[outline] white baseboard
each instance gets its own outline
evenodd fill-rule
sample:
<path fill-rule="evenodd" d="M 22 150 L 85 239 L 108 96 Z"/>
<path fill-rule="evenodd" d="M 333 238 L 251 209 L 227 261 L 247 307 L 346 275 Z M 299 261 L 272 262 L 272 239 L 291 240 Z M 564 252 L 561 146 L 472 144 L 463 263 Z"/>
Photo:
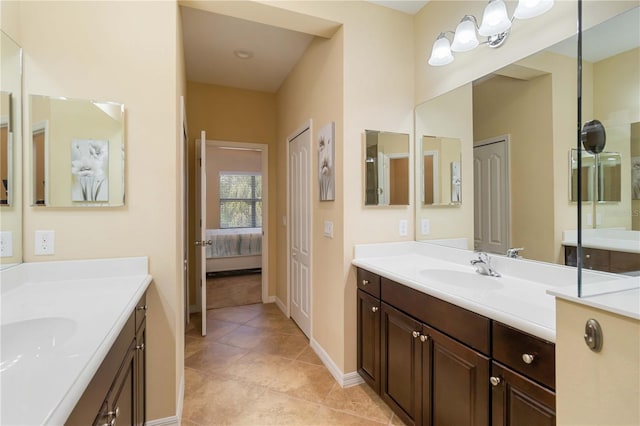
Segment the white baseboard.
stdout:
<path fill-rule="evenodd" d="M 282 300 L 275 296 L 274 295 L 274 300 L 279 309 L 280 309 L 287 318 L 289 317 L 289 313 L 287 312 L 287 308 L 286 304 L 282 302 Z"/>
<path fill-rule="evenodd" d="M 178 395 L 177 408 L 177 417 L 180 421 L 182 419 L 182 415 L 184 399 L 184 392 L 185 378 L 184 369 L 182 369 L 183 374 L 181 376 Z"/>
<path fill-rule="evenodd" d="M 343 373 L 328 354 L 316 340 L 312 339 L 310 341 L 310 345 L 335 379 L 341 387 L 345 388 L 354 386 L 365 382 L 357 372 Z"/>
<path fill-rule="evenodd" d="M 265 298 L 267 299 L 263 299 L 263 303 L 272 303 L 276 302 L 276 297 L 274 296 L 269 296 Z"/>
<path fill-rule="evenodd" d="M 149 421 L 145 422 L 145 426 L 180 426 L 180 422 L 178 417 L 176 416 L 170 416 L 172 417 L 168 417 Z"/>
<path fill-rule="evenodd" d="M 199 313 L 201 310 L 200 306 L 196 305 L 198 304 L 194 304 L 189 306 L 189 313 Z"/>

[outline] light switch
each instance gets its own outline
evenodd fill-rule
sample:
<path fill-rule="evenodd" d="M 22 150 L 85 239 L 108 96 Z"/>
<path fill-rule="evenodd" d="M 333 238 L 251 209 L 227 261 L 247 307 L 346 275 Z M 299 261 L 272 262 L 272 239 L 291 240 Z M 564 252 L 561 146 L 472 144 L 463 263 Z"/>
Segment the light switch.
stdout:
<path fill-rule="evenodd" d="M 331 221 L 324 221 L 324 230 L 323 232 L 325 237 L 332 238 L 333 238 L 333 222 Z"/>
<path fill-rule="evenodd" d="M 400 220 L 399 225 L 399 232 L 400 236 L 407 236 L 408 234 L 408 221 L 406 220 Z"/>

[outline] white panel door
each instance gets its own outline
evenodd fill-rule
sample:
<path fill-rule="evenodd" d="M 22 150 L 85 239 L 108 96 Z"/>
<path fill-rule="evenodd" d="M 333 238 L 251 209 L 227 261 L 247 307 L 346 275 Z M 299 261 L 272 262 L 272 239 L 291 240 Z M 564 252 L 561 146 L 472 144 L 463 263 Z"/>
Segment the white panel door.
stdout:
<path fill-rule="evenodd" d="M 201 139 L 196 141 L 196 159 L 195 170 L 197 171 L 196 178 L 196 187 L 195 191 L 196 205 L 195 212 L 196 240 L 194 243 L 197 246 L 195 267 L 199 277 L 197 284 L 197 293 L 199 300 L 201 311 L 202 323 L 201 327 L 202 331 L 202 336 L 206 336 L 206 312 L 207 299 L 206 292 L 206 249 L 209 242 L 206 241 L 206 137 L 206 133 L 203 129 L 201 133 Z"/>
<path fill-rule="evenodd" d="M 475 250 L 501 254 L 505 254 L 510 244 L 510 218 L 508 160 L 507 142 L 504 138 L 474 147 L 474 246 Z"/>
<path fill-rule="evenodd" d="M 311 260 L 311 142 L 310 130 L 308 128 L 289 141 L 289 168 L 290 228 L 289 232 L 290 238 L 290 315 L 307 337 L 310 337 L 310 311 L 311 273 L 310 268 Z"/>

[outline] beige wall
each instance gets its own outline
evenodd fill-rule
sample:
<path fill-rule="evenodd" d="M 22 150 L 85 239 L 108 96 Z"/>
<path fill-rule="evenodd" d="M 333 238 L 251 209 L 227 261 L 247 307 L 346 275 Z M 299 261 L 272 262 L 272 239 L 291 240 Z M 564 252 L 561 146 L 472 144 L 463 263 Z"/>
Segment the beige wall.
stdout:
<path fill-rule="evenodd" d="M 497 76 L 474 86 L 473 95 L 473 133 L 475 142 L 504 135 L 509 135 L 511 214 L 511 247 L 525 247 L 524 256 L 529 259 L 550 262 L 555 262 L 554 237 L 554 208 L 553 149 L 553 118 L 551 84 L 552 75 L 545 75 L 529 80 L 522 80 L 501 76 Z"/>
<path fill-rule="evenodd" d="M 569 426 L 621 425 L 628 426 L 640 424 L 640 362 L 640 321 L 563 300 L 557 298 L 556 307 L 556 380 L 557 402 L 557 424 Z M 603 334 L 603 344 L 601 352 L 595 353 L 586 346 L 583 338 L 586 321 L 592 318 L 600 323 Z"/>
<path fill-rule="evenodd" d="M 207 140 L 225 141 L 230 143 L 237 142 L 266 144 L 269 150 L 268 181 L 271 182 L 268 194 L 270 200 L 268 216 L 269 220 L 268 227 L 269 235 L 276 235 L 276 199 L 282 191 L 275 178 L 279 170 L 276 141 L 276 98 L 275 94 L 200 83 L 189 81 L 187 85 L 188 149 L 188 164 L 193 166 L 195 159 L 195 140 L 200 138 L 202 129 L 206 131 Z M 269 259 L 268 275 L 269 295 L 273 296 L 276 291 L 276 256 L 272 255 Z M 195 206 L 194 167 L 189 168 L 189 206 Z M 195 301 L 195 289 L 194 284 L 197 280 L 197 270 L 190 268 L 190 300 Z M 189 241 L 196 241 L 193 214 L 189 214 Z M 268 252 L 276 253 L 277 237 L 269 239 Z M 194 260 L 195 246 L 189 244 L 189 258 Z"/>
<path fill-rule="evenodd" d="M 474 216 L 473 189 L 473 144 L 474 136 L 473 131 L 472 84 L 467 84 L 438 97 L 416 107 L 415 124 L 416 134 L 419 138 L 425 135 L 460 139 L 461 156 L 462 204 L 454 207 L 445 206 L 435 207 L 424 207 L 416 202 L 416 235 L 418 239 L 467 238 L 469 248 L 473 249 L 474 234 L 473 230 Z M 420 227 L 423 219 L 429 220 L 430 230 L 429 235 L 422 235 Z"/>
<path fill-rule="evenodd" d="M 631 173 L 631 124 L 640 121 L 640 48 L 636 48 L 593 64 L 593 80 L 594 106 L 593 117 L 602 121 L 606 129 L 607 139 L 605 151 L 610 152 L 618 152 L 622 154 L 621 175 L 621 201 L 614 203 L 598 204 L 596 208 L 601 217 L 602 223 L 598 227 L 622 227 L 630 230 L 632 226 Z M 587 116 L 584 121 L 592 118 Z"/>
<path fill-rule="evenodd" d="M 183 362 L 182 281 L 180 192 L 181 188 L 178 135 L 178 95 L 183 92 L 181 58 L 178 53 L 177 5 L 173 2 L 20 2 L 20 40 L 24 49 L 24 92 L 84 99 L 107 99 L 124 103 L 127 117 L 125 150 L 127 161 L 126 191 L 127 198 L 125 207 L 106 209 L 47 209 L 24 206 L 25 260 L 31 262 L 56 260 L 134 256 L 148 256 L 153 281 L 148 293 L 147 343 L 148 347 L 148 395 L 147 416 L 149 420 L 175 416 Z M 55 256 L 37 257 L 33 255 L 33 234 L 38 229 L 50 229 L 56 232 Z M 26 129 L 29 122 L 27 117 L 23 121 Z M 25 188 L 31 184 L 26 178 Z"/>

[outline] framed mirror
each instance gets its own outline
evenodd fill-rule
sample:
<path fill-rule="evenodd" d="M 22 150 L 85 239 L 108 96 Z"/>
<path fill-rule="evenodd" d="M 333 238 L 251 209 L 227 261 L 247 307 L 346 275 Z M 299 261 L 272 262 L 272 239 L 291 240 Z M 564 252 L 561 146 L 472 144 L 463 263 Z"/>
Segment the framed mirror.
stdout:
<path fill-rule="evenodd" d="M 30 95 L 32 205 L 52 207 L 112 207 L 124 205 L 125 197 L 124 174 L 124 106 L 120 103 Z"/>
<path fill-rule="evenodd" d="M 420 169 L 417 173 L 420 183 L 421 205 L 426 206 L 454 206 L 462 203 L 461 141 L 457 138 L 429 136 L 423 136 L 419 153 L 422 157 L 420 164 Z"/>
<path fill-rule="evenodd" d="M 409 148 L 409 135 L 405 134 L 372 130 L 365 130 L 365 146 L 364 171 L 365 175 L 364 202 L 365 206 L 405 206 L 409 204 L 410 157 Z"/>
<path fill-rule="evenodd" d="M 21 178 L 22 168 L 22 131 L 22 50 L 18 44 L 5 33 L 0 30 L 0 174 L 1 178 L 0 191 L 0 237 L 2 241 L 2 250 L 0 254 L 0 268 L 5 268 L 22 262 L 22 182 Z"/>

